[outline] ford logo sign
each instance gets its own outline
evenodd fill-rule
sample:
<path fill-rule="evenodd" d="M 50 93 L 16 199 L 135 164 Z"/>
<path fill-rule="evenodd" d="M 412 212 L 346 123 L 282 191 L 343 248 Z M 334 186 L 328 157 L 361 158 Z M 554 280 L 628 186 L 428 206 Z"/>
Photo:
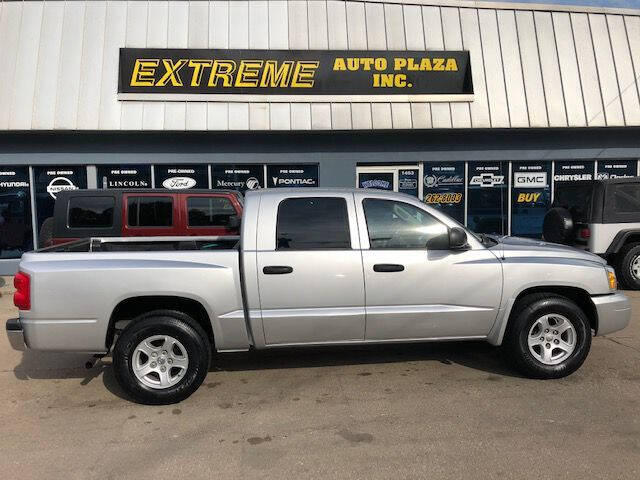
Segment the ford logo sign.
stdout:
<path fill-rule="evenodd" d="M 197 182 L 193 179 L 188 177 L 172 177 L 164 180 L 162 184 L 164 188 L 169 189 L 187 189 L 191 188 L 195 186 Z"/>

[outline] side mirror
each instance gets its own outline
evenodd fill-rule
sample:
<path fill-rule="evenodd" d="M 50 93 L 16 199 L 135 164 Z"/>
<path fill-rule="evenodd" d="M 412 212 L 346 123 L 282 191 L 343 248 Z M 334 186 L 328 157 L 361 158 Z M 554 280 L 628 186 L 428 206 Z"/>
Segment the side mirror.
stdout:
<path fill-rule="evenodd" d="M 449 250 L 460 250 L 468 248 L 467 236 L 465 230 L 461 228 L 457 227 L 450 228 L 448 233 L 449 237 Z"/>
<path fill-rule="evenodd" d="M 238 216 L 236 215 L 231 215 L 228 217 L 228 221 L 227 228 L 234 229 L 239 228 L 240 224 L 240 220 Z"/>

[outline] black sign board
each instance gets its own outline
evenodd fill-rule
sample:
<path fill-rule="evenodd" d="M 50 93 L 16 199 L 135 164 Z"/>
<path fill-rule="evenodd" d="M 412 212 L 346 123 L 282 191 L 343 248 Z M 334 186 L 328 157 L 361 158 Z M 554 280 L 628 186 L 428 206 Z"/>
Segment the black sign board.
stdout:
<path fill-rule="evenodd" d="M 46 167 L 34 167 L 34 182 L 36 202 L 36 214 L 38 230 L 46 219 L 52 216 L 55 200 L 59 192 L 68 190 L 87 189 L 87 182 L 86 167 L 82 166 L 48 166 Z"/>
<path fill-rule="evenodd" d="M 637 160 L 598 160 L 596 179 L 622 178 L 637 177 L 637 172 L 638 164 Z"/>
<path fill-rule="evenodd" d="M 359 96 L 376 97 L 394 95 L 409 96 L 424 96 L 423 100 L 437 100 L 436 96 L 464 95 L 468 101 L 473 89 L 468 51 L 380 51 L 266 50 L 162 49 L 139 48 L 120 48 L 118 93 L 125 94 L 121 99 L 153 99 L 147 95 L 227 95 L 292 96 L 291 101 L 309 101 L 304 96 L 333 96 L 332 101 L 348 101 L 335 96 Z"/>
<path fill-rule="evenodd" d="M 176 190 L 199 188 L 209 188 L 208 173 L 208 169 L 207 165 L 182 165 L 178 166 L 172 165 L 154 165 L 154 172 L 155 187 Z"/>
<path fill-rule="evenodd" d="M 468 199 L 467 224 L 470 229 L 479 233 L 487 233 L 506 234 L 508 225 L 508 198 L 507 194 L 508 162 L 468 162 Z"/>
<path fill-rule="evenodd" d="M 151 165 L 107 165 L 98 167 L 98 188 L 115 189 L 152 188 L 151 175 Z"/>
<path fill-rule="evenodd" d="M 513 162 L 512 193 L 512 234 L 525 237 L 538 238 L 542 237 L 542 228 L 544 217 L 549 207 L 551 194 L 550 181 L 551 162 L 545 161 L 538 162 Z"/>
<path fill-rule="evenodd" d="M 296 187 L 318 187 L 318 165 L 267 165 L 267 188 Z"/>
<path fill-rule="evenodd" d="M 463 162 L 449 163 L 430 163 L 424 163 L 423 170 L 424 175 L 423 182 L 423 196 L 424 202 L 431 206 L 439 209 L 458 221 L 464 224 L 464 201 L 465 179 L 465 167 Z"/>
<path fill-rule="evenodd" d="M 20 258 L 23 252 L 33 249 L 30 186 L 28 167 L 1 166 L 0 171 L 0 258 L 4 259 L 15 258 Z"/>
<path fill-rule="evenodd" d="M 555 172 L 553 178 L 555 182 L 582 181 L 589 181 L 594 179 L 594 175 L 595 163 L 592 161 L 568 161 L 566 162 L 556 161 L 554 165 Z"/>
<path fill-rule="evenodd" d="M 369 188 L 393 191 L 394 174 L 391 172 L 367 172 L 365 173 L 358 173 L 358 188 L 362 188 L 367 189 Z"/>
<path fill-rule="evenodd" d="M 264 171 L 262 165 L 257 165 L 249 164 L 247 165 L 212 165 L 212 188 L 217 189 L 227 189 L 243 191 L 256 189 L 264 187 Z"/>
<path fill-rule="evenodd" d="M 418 191 L 419 169 L 400 169 L 398 172 L 398 192 L 408 194 L 417 197 L 418 195 Z"/>

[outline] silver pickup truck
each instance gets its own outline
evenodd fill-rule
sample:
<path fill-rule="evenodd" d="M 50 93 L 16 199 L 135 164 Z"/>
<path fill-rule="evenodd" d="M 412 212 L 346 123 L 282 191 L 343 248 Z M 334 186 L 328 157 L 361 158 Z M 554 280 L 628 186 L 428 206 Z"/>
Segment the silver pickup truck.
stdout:
<path fill-rule="evenodd" d="M 83 251 L 79 247 L 63 252 L 42 251 L 24 254 L 15 281 L 20 318 L 7 321 L 7 331 L 15 348 L 112 354 L 116 379 L 133 400 L 153 404 L 177 403 L 198 389 L 209 369 L 213 352 L 232 352 L 279 347 L 457 340 L 483 340 L 503 347 L 512 365 L 525 375 L 536 378 L 562 378 L 579 368 L 588 354 L 593 334 L 602 335 L 625 328 L 630 318 L 629 301 L 617 288 L 615 274 L 600 257 L 571 247 L 517 238 L 498 238 L 474 234 L 450 218 L 409 196 L 373 190 L 281 189 L 247 193 L 239 245 L 180 249 L 178 239 L 165 249 L 160 239 L 153 249 L 142 251 L 119 244 L 97 251 Z"/>

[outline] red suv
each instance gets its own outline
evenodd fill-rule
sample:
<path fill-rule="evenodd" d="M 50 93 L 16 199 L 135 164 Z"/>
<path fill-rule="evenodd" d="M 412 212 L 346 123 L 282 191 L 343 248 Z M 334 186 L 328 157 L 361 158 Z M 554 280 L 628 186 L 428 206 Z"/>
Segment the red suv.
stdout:
<path fill-rule="evenodd" d="M 58 194 L 54 208 L 54 216 L 46 219 L 40 228 L 39 239 L 40 248 L 88 237 L 174 236 L 215 236 L 238 235 L 243 208 L 243 198 L 241 192 L 226 190 L 211 190 L 163 191 L 147 190 L 83 190 L 63 191 Z"/>

